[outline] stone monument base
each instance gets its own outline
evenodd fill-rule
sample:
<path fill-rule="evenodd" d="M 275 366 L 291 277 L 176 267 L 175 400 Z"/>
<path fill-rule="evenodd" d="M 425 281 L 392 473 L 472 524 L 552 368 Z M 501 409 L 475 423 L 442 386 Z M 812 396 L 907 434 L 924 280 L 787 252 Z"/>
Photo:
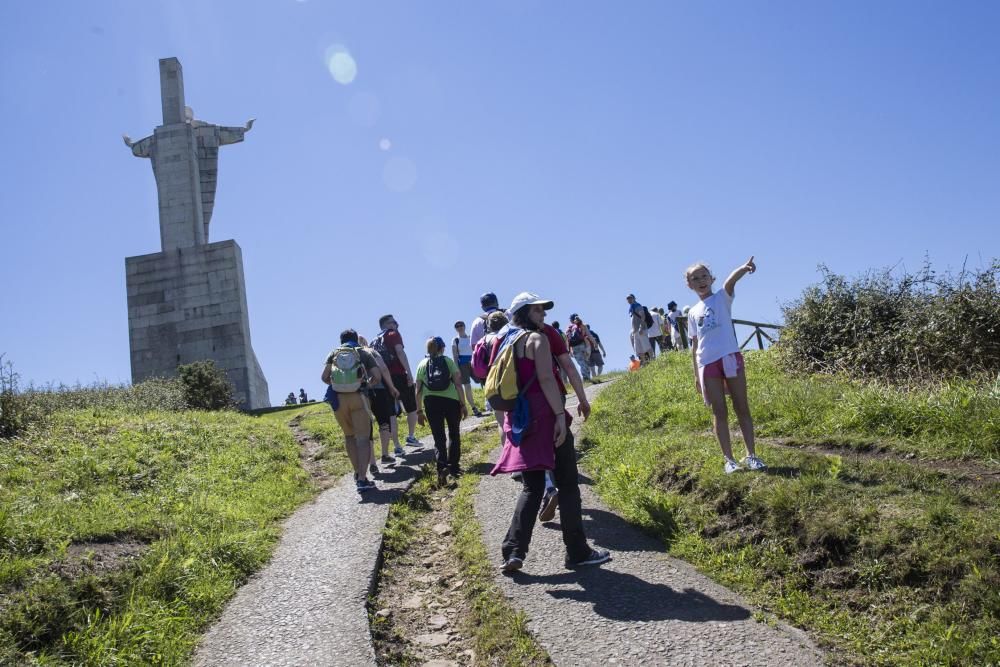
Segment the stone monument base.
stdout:
<path fill-rule="evenodd" d="M 234 396 L 243 409 L 255 409 L 269 406 L 268 386 L 251 345 L 241 249 L 233 239 L 219 242 L 126 258 L 126 274 L 132 380 L 135 384 L 149 378 L 176 376 L 177 365 L 212 359 L 227 374 L 235 389 Z"/>

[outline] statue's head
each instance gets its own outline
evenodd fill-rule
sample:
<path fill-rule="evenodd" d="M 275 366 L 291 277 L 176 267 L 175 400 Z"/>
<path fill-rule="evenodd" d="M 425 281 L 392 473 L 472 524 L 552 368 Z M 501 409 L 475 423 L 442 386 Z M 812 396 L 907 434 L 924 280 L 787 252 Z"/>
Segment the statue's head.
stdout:
<path fill-rule="evenodd" d="M 194 120 L 193 109 L 189 106 L 185 106 L 185 122 L 190 123 Z"/>

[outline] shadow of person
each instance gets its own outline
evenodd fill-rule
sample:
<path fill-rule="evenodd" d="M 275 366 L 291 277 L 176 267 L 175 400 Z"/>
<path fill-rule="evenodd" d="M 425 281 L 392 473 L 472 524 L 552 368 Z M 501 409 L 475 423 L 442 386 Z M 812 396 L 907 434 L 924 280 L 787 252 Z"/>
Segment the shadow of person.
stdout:
<path fill-rule="evenodd" d="M 545 592 L 557 599 L 567 599 L 592 605 L 594 612 L 605 618 L 622 621 L 647 621 L 678 620 L 687 622 L 736 621 L 748 619 L 752 613 L 746 607 L 718 602 L 705 594 L 690 588 L 678 591 L 665 584 L 651 583 L 631 574 L 595 567 L 595 568 L 551 575 L 534 575 L 520 572 L 512 578 L 518 584 L 579 584 L 580 589 L 549 589 Z"/>

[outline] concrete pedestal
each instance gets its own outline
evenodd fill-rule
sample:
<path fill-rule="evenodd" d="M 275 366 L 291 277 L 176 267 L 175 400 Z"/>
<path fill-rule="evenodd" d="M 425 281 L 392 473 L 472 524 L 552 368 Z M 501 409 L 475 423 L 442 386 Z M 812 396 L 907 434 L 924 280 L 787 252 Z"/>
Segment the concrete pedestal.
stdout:
<path fill-rule="evenodd" d="M 226 241 L 173 249 L 162 252 L 126 258 L 127 292 L 132 379 L 133 384 L 152 377 L 173 377 L 178 365 L 210 359 L 226 372 L 235 389 L 235 398 L 245 410 L 269 406 L 268 387 L 251 344 L 241 249 L 234 240 Z"/>

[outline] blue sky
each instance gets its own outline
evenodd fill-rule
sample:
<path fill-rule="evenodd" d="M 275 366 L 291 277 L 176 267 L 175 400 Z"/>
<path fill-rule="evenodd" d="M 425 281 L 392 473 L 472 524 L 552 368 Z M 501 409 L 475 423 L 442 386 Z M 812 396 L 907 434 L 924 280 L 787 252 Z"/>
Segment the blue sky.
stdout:
<path fill-rule="evenodd" d="M 318 395 L 322 359 L 347 325 L 372 335 L 380 314 L 395 313 L 415 363 L 427 335 L 451 333 L 454 320 L 474 317 L 482 291 L 495 290 L 505 302 L 524 288 L 553 297 L 560 322 L 576 310 L 601 334 L 615 368 L 628 361 L 626 293 L 649 305 L 694 302 L 681 274 L 689 262 L 706 259 L 721 277 L 753 253 L 760 270 L 738 286 L 735 317 L 770 321 L 817 276 L 818 263 L 846 275 L 899 263 L 915 269 L 927 253 L 938 268 L 984 264 L 1000 250 L 1000 4 L 993 2 L 499 2 L 97 1 L 82 3 L 12 0 L 0 4 L 0 211 L 0 349 L 28 382 L 129 381 L 124 257 L 159 251 L 156 192 L 149 162 L 132 157 L 119 136 L 145 137 L 161 122 L 157 59 L 176 55 L 184 66 L 187 101 L 199 119 L 228 126 L 259 119 L 244 143 L 223 148 L 211 240 L 236 239 L 243 249 L 253 344 L 270 384 L 272 402 L 301 387 Z M 326 60 L 336 45 L 356 62 L 356 77 L 347 85 L 334 80 Z"/>

